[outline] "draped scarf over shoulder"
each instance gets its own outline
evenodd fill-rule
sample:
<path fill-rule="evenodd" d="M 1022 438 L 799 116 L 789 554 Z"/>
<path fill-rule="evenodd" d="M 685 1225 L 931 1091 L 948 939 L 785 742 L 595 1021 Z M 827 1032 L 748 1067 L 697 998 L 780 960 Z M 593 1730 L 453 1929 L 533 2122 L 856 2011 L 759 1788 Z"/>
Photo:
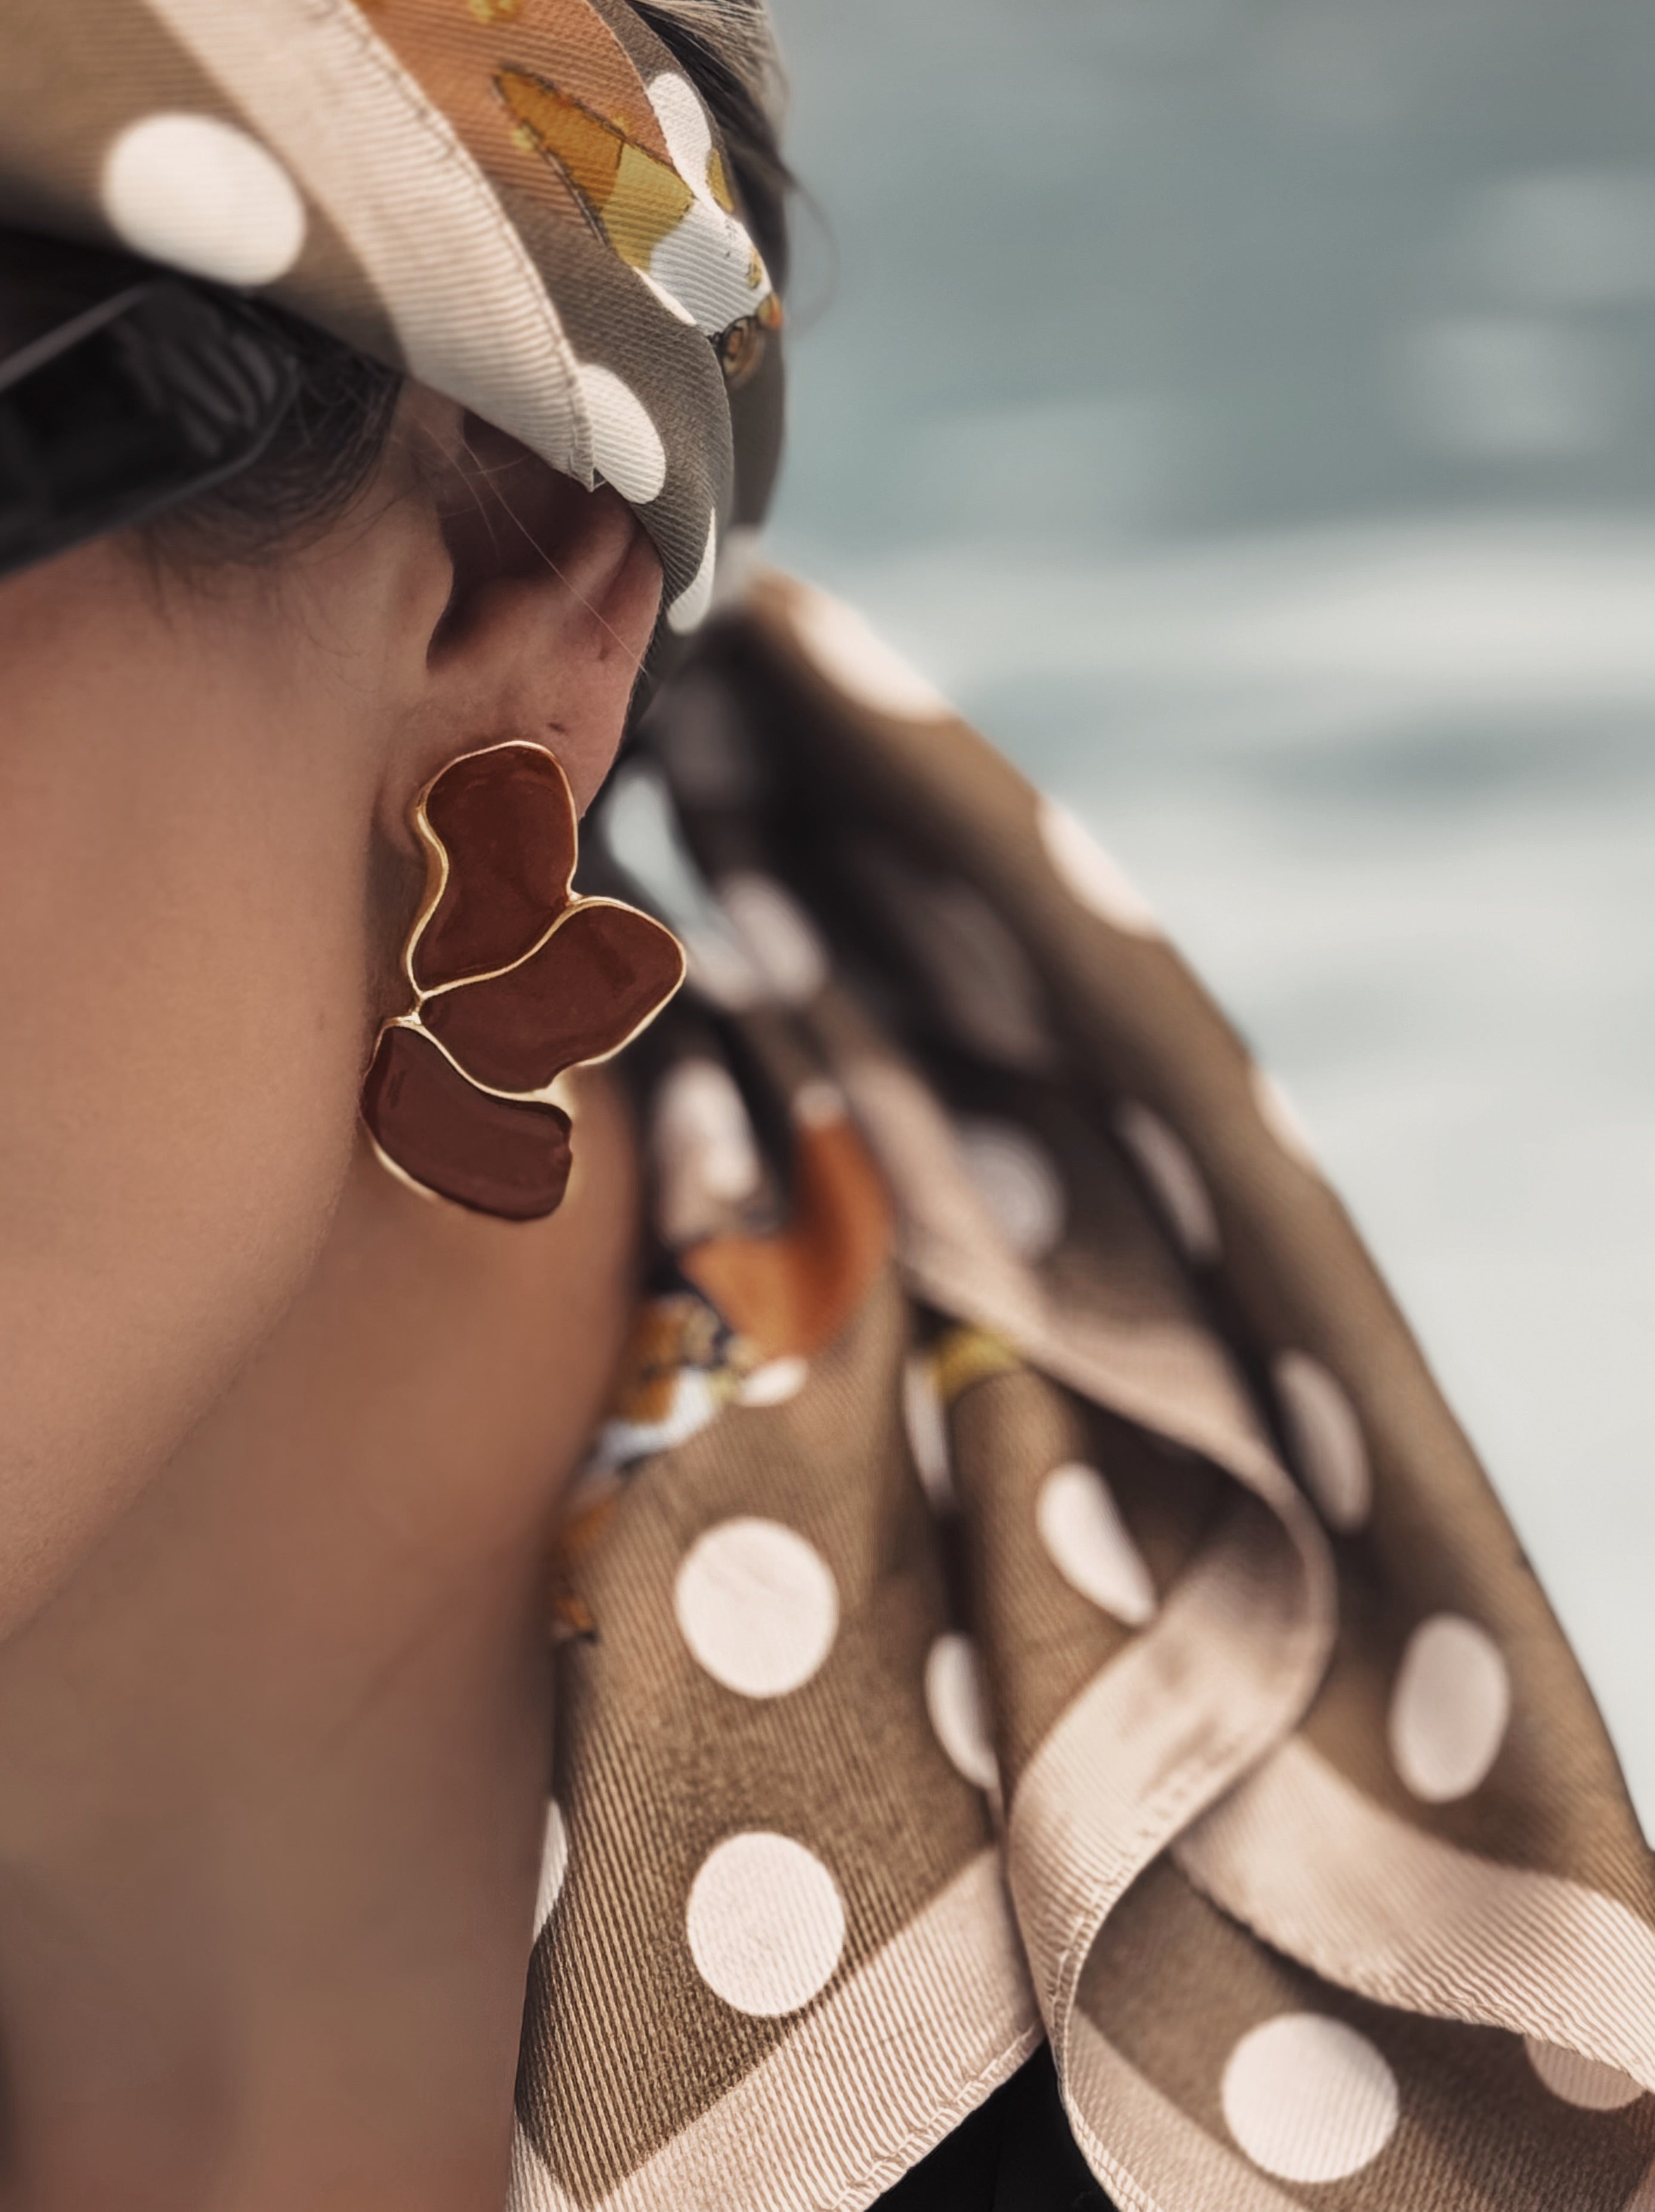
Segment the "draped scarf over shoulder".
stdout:
<path fill-rule="evenodd" d="M 652 902 L 690 947 L 691 988 L 626 1059 L 648 1139 L 652 1223 L 647 1289 L 615 1405 L 574 1496 L 548 1602 L 559 1668 L 551 1796 L 518 2081 L 512 2212 L 852 2212 L 871 2203 L 1049 2038 L 1076 2140 L 1102 2183 L 1131 2212 L 1653 2212 L 1655 2175 L 1655 1881 L 1603 1724 L 1512 1532 L 1288 1109 L 1104 854 L 831 600 L 769 574 L 715 599 L 720 548 L 761 513 L 780 424 L 780 315 L 715 128 L 678 63 L 622 0 L 0 0 L 0 221 L 110 243 L 269 295 L 465 402 L 581 481 L 613 483 L 661 552 L 670 625 L 694 641 L 655 701 L 603 806 L 593 867 Z"/>

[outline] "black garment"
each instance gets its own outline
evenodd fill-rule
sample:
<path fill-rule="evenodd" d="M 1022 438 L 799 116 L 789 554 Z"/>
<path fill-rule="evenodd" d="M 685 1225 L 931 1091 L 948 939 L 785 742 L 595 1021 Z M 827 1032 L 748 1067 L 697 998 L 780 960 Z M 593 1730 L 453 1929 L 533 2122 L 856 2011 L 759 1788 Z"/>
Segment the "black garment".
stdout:
<path fill-rule="evenodd" d="M 872 2208 L 872 2212 L 1115 2212 L 1075 2146 L 1064 2113 L 1049 2049 L 1043 2045 L 1038 2053 Z"/>

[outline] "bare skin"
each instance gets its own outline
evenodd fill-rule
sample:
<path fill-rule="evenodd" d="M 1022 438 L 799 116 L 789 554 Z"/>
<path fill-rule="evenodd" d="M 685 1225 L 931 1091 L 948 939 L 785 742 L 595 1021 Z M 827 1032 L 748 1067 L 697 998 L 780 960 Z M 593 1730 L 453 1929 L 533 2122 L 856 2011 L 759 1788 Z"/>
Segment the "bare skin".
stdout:
<path fill-rule="evenodd" d="M 9 1073 L 0 1090 L 0 2202 L 31 2211 L 496 2212 L 506 2191 L 512 2083 L 550 1755 L 543 1564 L 558 1494 L 598 1417 L 628 1318 L 636 1199 L 630 1132 L 613 1088 L 595 1074 L 577 1084 L 575 1178 L 550 1223 L 508 1227 L 421 1200 L 366 1157 L 354 1098 L 420 881 L 407 805 L 443 761 L 490 736 L 532 735 L 557 750 L 584 805 L 607 772 L 660 596 L 655 556 L 614 495 L 581 494 L 416 392 L 374 486 L 323 538 L 259 572 L 161 574 L 118 540 L 0 584 L 0 1020 Z"/>

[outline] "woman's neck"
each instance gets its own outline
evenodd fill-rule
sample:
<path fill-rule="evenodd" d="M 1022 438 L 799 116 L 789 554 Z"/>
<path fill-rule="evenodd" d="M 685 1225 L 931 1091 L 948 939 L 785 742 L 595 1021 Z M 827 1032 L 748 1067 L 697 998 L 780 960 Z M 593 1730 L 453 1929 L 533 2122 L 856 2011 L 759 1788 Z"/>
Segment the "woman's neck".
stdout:
<path fill-rule="evenodd" d="M 420 1205 L 364 1164 L 309 1287 L 259 1357 L 71 1583 L 0 1656 L 0 2042 L 5 2069 L 4 2203 L 40 2212 L 118 2203 L 124 2212 L 473 2212 L 503 2201 L 514 2071 L 551 1747 L 542 1561 L 557 1492 L 597 1419 L 629 1313 L 635 1177 L 627 1127 L 610 1091 L 587 1080 L 569 1200 L 550 1224 L 514 1230 Z"/>

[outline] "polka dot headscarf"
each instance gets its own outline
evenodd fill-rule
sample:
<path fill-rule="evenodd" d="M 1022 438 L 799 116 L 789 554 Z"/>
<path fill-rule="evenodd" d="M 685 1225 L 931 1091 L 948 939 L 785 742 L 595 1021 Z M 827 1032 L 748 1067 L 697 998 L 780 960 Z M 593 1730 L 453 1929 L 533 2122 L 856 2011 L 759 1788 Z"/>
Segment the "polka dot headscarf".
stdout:
<path fill-rule="evenodd" d="M 0 91 L 0 222 L 125 248 L 180 270 L 267 296 L 465 404 L 581 483 L 609 482 L 634 507 L 662 556 L 668 625 L 692 631 L 710 605 L 721 531 L 758 516 L 768 492 L 780 419 L 780 305 L 736 203 L 723 148 L 682 66 L 621 0 L 77 0 L 72 8 L 6 0 Z"/>
<path fill-rule="evenodd" d="M 696 640 L 600 810 L 581 884 L 652 899 L 690 947 L 689 988 L 619 1065 L 636 1085 L 650 1188 L 646 1285 L 617 1395 L 572 1498 L 547 1594 L 558 1702 L 517 2090 L 510 2212 L 860 2212 L 1049 2039 L 1077 2144 L 1128 2212 L 1655 2212 L 1655 1881 L 1598 1716 L 1513 1534 L 1287 1104 L 1178 960 L 1143 899 L 1073 817 L 1040 799 L 843 607 L 765 577 Z M 572 475 L 616 485 L 661 549 L 671 621 L 688 631 L 708 609 L 721 532 L 756 513 L 777 414 L 776 309 L 703 108 L 677 64 L 618 0 L 3 0 L 1 220 L 109 242 L 272 296 L 463 400 Z"/>

